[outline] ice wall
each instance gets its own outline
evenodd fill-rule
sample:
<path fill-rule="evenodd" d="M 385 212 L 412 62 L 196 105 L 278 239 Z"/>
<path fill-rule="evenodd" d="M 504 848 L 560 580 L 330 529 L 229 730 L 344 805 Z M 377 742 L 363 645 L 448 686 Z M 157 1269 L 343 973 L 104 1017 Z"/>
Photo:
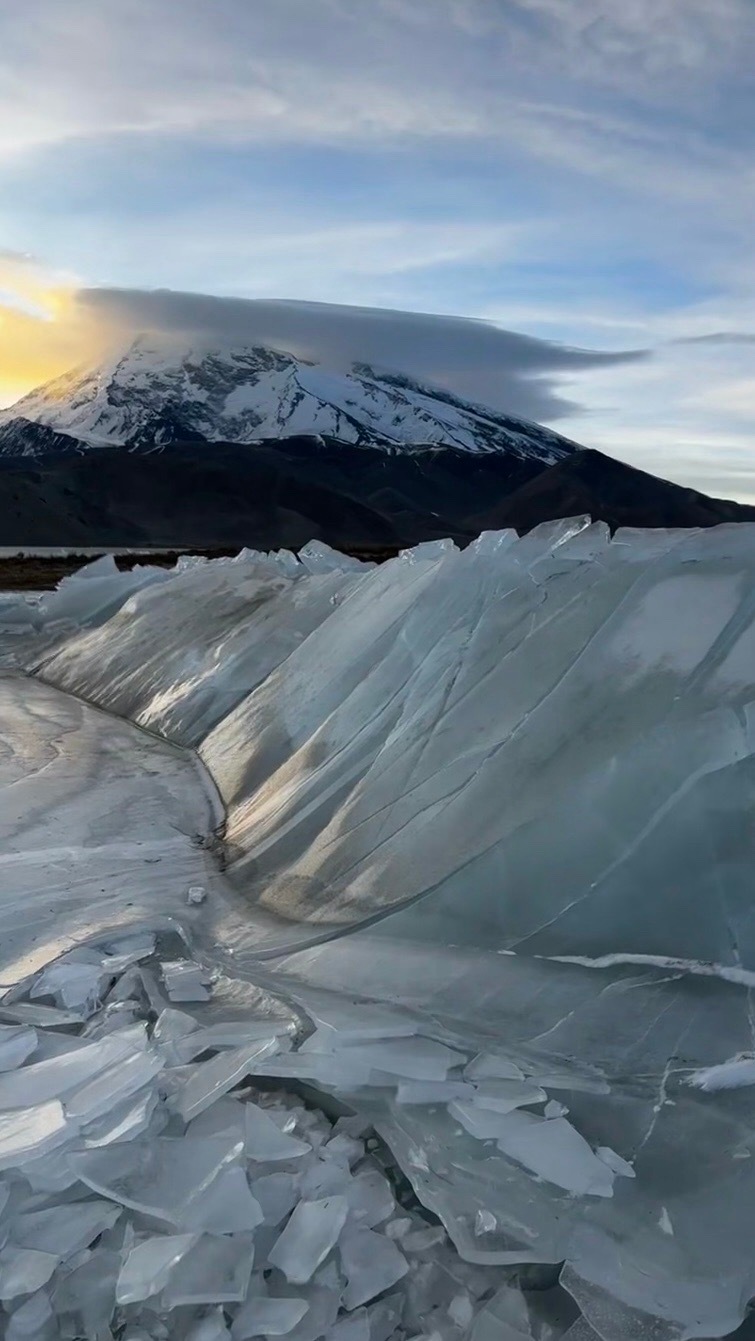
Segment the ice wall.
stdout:
<path fill-rule="evenodd" d="M 736 1326 L 755 1287 L 751 1242 L 755 1132 L 749 1054 L 755 1049 L 751 992 L 755 977 L 752 802 L 755 530 L 741 525 L 698 532 L 621 532 L 577 519 L 540 528 L 529 536 L 487 535 L 461 554 L 449 545 L 426 546 L 375 569 L 348 565 L 316 549 L 306 564 L 263 556 L 189 567 L 89 619 L 82 581 L 75 629 L 38 612 L 34 636 L 13 643 L 43 678 L 183 743 L 197 745 L 226 802 L 229 873 L 248 901 L 250 939 L 238 955 L 239 971 L 264 977 L 311 1013 L 335 1011 L 341 1025 L 293 1071 L 369 1110 L 427 1204 L 440 1214 L 464 1255 L 490 1261 L 569 1261 L 563 1277 L 597 1334 L 610 1340 L 722 1335 Z M 425 1041 L 483 1055 L 481 1076 L 429 1066 L 425 1096 L 406 1092 L 419 1060 L 402 1080 L 401 1048 L 364 1070 L 344 1029 L 344 1003 L 397 1003 L 419 1021 Z M 517 1101 L 504 1082 L 528 1085 Z M 722 1074 L 710 1071 L 745 1053 Z"/>

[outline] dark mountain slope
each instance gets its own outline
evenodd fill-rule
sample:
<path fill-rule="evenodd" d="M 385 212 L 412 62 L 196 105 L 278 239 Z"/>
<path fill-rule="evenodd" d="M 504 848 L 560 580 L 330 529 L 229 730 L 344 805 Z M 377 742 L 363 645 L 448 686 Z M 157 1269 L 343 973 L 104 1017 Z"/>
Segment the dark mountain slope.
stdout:
<path fill-rule="evenodd" d="M 393 549 L 448 535 L 463 544 L 484 530 L 513 527 L 523 533 L 545 519 L 588 513 L 615 526 L 664 527 L 709 526 L 728 521 L 755 521 L 755 508 L 711 498 L 660 479 L 592 451 L 582 451 L 548 468 L 497 453 L 472 454 L 449 448 L 414 448 L 397 452 L 311 438 L 292 438 L 252 446 L 234 443 L 175 443 L 150 452 L 105 447 L 79 452 L 75 440 L 57 441 L 51 455 L 0 460 L 0 546 L 163 546 L 171 548 L 296 547 L 315 537 L 341 549 Z"/>
<path fill-rule="evenodd" d="M 481 509 L 472 520 L 481 527 L 496 529 L 511 527 L 524 532 L 543 521 L 589 513 L 595 519 L 605 520 L 612 530 L 622 526 L 657 528 L 681 528 L 708 527 L 727 522 L 755 522 L 755 508 L 735 501 L 718 499 L 670 482 L 611 458 L 594 449 L 584 449 L 544 471 L 512 491 L 504 498 Z"/>

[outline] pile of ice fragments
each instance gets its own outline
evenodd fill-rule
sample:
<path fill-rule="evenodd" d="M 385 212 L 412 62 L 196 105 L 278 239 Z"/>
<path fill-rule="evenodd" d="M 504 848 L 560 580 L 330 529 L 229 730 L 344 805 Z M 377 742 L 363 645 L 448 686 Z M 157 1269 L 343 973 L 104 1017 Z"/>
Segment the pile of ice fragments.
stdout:
<path fill-rule="evenodd" d="M 141 933 L 71 951 L 16 987 L 0 1004 L 0 1328 L 5 1341 L 169 1341 L 231 1341 L 284 1336 L 293 1341 L 385 1341 L 403 1336 L 437 1341 L 529 1337 L 533 1318 L 541 1341 L 571 1333 L 577 1311 L 563 1292 L 551 1287 L 526 1294 L 501 1272 L 462 1262 L 439 1224 L 426 1217 L 364 1117 L 327 1115 L 267 1076 L 296 1075 L 291 1024 L 270 1014 L 223 1021 L 205 1013 L 213 995 L 212 976 L 187 958 L 159 958 L 153 935 Z M 349 1044 L 359 1052 L 366 1077 L 372 1064 L 410 1063 L 429 1076 L 447 1073 L 443 1050 L 410 1038 L 359 1046 L 357 1024 Z M 408 1084 L 407 1102 L 424 1102 L 444 1085 L 437 1081 Z M 479 1089 L 493 1105 L 477 1114 L 508 1111 L 492 1081 Z M 316 1055 L 324 1042 L 313 1033 L 307 1043 Z M 475 1090 L 462 1080 L 455 1091 Z"/>
<path fill-rule="evenodd" d="M 0 598 L 0 652 L 6 664 L 198 753 L 226 811 L 221 873 L 205 903 L 177 893 L 189 949 L 170 953 L 234 977 L 234 1010 L 227 1019 L 196 967 L 132 964 L 82 1024 L 36 1028 L 40 1046 L 62 1032 L 77 1053 L 90 1032 L 126 1012 L 125 1040 L 141 1059 L 160 1053 L 162 1069 L 144 1082 L 156 1138 L 184 1148 L 194 1124 L 255 1104 L 284 1133 L 313 1150 L 271 1172 L 299 1176 L 340 1137 L 334 1182 L 297 1195 L 297 1205 L 343 1198 L 363 1173 L 387 1175 L 400 1208 L 359 1231 L 378 1234 L 373 1262 L 404 1259 L 405 1274 L 354 1305 L 351 1209 L 309 1282 L 292 1282 L 276 1257 L 264 1210 L 247 1290 L 265 1279 L 268 1298 L 326 1289 L 337 1313 L 320 1323 L 312 1307 L 285 1334 L 350 1341 L 400 1340 L 672 1341 L 728 1335 L 746 1318 L 755 1290 L 752 1207 L 755 1202 L 755 895 L 753 891 L 755 775 L 755 533 L 746 525 L 695 532 L 616 532 L 578 517 L 527 535 L 487 534 L 461 554 L 449 542 L 420 547 L 376 569 L 311 546 L 299 556 L 254 554 L 119 575 L 105 559 L 36 601 Z M 151 1298 L 126 1303 L 110 1327 L 118 1341 L 184 1335 L 206 1341 L 236 1326 L 247 1299 L 163 1306 L 188 1268 L 180 1258 Z M 128 1234 L 191 1238 L 202 1230 L 120 1202 L 126 1209 L 90 1250 L 119 1278 L 133 1243 Z M 256 1033 L 253 984 L 281 1003 L 274 1037 Z M 84 1181 L 32 1191 L 53 1207 L 88 1199 Z M 198 1027 L 183 1039 L 160 1039 L 163 1011 L 192 1015 Z M 187 1123 L 178 1095 L 229 1089 Z M 192 1057 L 192 1034 L 233 1024 L 226 1041 Z M 89 930 L 104 945 L 110 925 L 103 899 Z M 147 1128 L 113 1141 L 119 1149 L 144 1150 Z M 46 1160 L 69 1176 L 67 1138 Z M 36 1292 L 57 1311 L 57 1274 Z M 60 1093 L 78 1160 L 89 1158 Z M 78 1320 L 64 1337 L 110 1335 Z M 127 921 L 116 877 L 112 904 Z M 180 1002 L 181 987 L 211 999 Z"/>

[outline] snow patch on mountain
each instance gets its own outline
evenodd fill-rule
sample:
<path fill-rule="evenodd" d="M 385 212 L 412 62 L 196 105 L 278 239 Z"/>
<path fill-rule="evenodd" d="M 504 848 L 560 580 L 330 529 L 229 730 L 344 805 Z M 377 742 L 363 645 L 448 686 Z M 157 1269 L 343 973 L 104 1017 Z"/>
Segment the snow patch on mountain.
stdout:
<path fill-rule="evenodd" d="M 161 337 L 141 336 L 94 368 L 76 369 L 28 394 L 0 415 L 0 449 L 8 453 L 30 452 L 28 424 L 37 424 L 91 446 L 114 445 L 141 448 L 182 440 L 254 442 L 279 437 L 316 433 L 351 443 L 401 449 L 428 444 L 451 446 L 467 452 L 498 451 L 551 464 L 577 450 L 576 445 L 550 430 L 473 403 L 401 375 L 357 363 L 343 374 L 266 347 L 188 348 Z"/>

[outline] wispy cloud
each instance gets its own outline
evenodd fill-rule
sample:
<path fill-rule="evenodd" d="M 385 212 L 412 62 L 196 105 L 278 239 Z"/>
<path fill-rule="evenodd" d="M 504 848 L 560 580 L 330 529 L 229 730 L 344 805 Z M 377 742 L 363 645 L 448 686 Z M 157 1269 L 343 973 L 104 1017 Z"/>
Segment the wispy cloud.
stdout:
<path fill-rule="evenodd" d="M 677 343 L 686 344 L 733 345 L 742 344 L 746 345 L 755 344 L 755 332 L 722 331 L 699 335 L 682 337 L 678 337 Z"/>
<path fill-rule="evenodd" d="M 62 322 L 69 342 L 81 338 L 80 358 L 92 353 L 92 331 L 99 331 L 103 342 L 125 342 L 144 329 L 179 336 L 187 343 L 210 347 L 225 344 L 268 345 L 335 369 L 346 370 L 356 362 L 405 373 L 482 403 L 537 421 L 559 419 L 581 408 L 559 394 L 560 379 L 579 370 L 610 367 L 646 357 L 644 350 L 609 352 L 575 348 L 505 330 L 480 321 L 384 309 L 291 301 L 248 300 L 166 291 L 86 289 L 67 294 L 68 309 Z M 52 355 L 57 355 L 61 339 L 57 321 L 46 325 L 36 320 L 36 358 L 50 341 Z M 10 346 L 18 342 L 18 328 L 9 320 L 6 328 L 0 323 L 0 367 Z M 20 329 L 26 337 L 31 318 L 21 314 Z"/>

